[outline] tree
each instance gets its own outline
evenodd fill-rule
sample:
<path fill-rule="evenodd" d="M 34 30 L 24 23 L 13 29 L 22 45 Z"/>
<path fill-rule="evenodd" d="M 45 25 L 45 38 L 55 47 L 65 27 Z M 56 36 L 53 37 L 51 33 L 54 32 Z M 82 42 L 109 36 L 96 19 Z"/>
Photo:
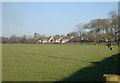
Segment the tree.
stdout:
<path fill-rule="evenodd" d="M 118 34 L 119 30 L 118 25 L 119 22 L 118 17 L 119 19 L 117 11 L 110 11 L 109 13 L 110 25 L 111 30 L 115 38 L 115 41 L 118 40 Z"/>
<path fill-rule="evenodd" d="M 32 40 L 33 40 L 33 43 L 35 43 L 40 39 L 46 38 L 45 37 L 45 35 L 42 35 L 38 33 L 34 33 Z"/>
<path fill-rule="evenodd" d="M 22 38 L 21 36 L 21 41 L 19 42 L 23 43 L 27 43 L 27 36 L 25 34 Z"/>
<path fill-rule="evenodd" d="M 17 39 L 16 38 L 17 36 L 16 35 L 12 35 L 9 40 L 10 40 L 10 43 L 17 43 Z"/>
<path fill-rule="evenodd" d="M 68 36 L 78 36 L 78 33 L 76 32 L 71 32 L 66 35 Z"/>
<path fill-rule="evenodd" d="M 2 37 L 2 43 L 10 43 L 9 38 L 7 37 Z"/>
<path fill-rule="evenodd" d="M 81 33 L 82 35 L 85 31 L 84 24 L 80 23 L 81 24 L 76 24 L 75 32 L 79 35 L 77 36 L 81 36 Z"/>

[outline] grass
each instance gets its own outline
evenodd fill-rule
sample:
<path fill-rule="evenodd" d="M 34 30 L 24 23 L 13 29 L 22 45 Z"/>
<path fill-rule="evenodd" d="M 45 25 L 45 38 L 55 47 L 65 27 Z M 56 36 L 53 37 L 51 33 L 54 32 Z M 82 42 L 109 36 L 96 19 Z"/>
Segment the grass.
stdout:
<path fill-rule="evenodd" d="M 2 63 L 0 63 L 0 83 L 2 80 Z M 2 44 L 0 44 L 0 62 L 2 62 Z"/>
<path fill-rule="evenodd" d="M 91 62 L 98 62 L 102 60 L 111 56 L 112 55 L 117 53 L 118 51 L 118 47 L 117 46 L 113 46 L 113 50 L 109 50 L 105 45 L 98 45 L 72 44 L 3 44 L 2 47 L 2 80 L 5 81 L 52 81 L 61 80 L 68 77 L 72 75 L 77 71 L 85 68 L 92 65 L 93 63 Z M 88 76 L 92 76 L 93 75 L 89 72 L 88 71 Z"/>

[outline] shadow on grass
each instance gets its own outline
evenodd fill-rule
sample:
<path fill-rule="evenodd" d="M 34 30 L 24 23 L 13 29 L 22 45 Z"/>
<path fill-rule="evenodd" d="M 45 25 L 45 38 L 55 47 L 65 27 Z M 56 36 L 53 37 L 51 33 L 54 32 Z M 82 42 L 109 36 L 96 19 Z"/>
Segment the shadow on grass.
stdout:
<path fill-rule="evenodd" d="M 98 81 L 105 82 L 105 78 L 102 76 L 105 74 L 117 74 L 118 75 L 119 74 L 120 76 L 119 68 L 118 68 L 120 65 L 118 63 L 120 62 L 118 62 L 120 58 L 120 53 L 119 53 L 115 55 L 110 56 L 112 57 L 105 58 L 105 59 L 98 62 L 90 62 L 93 64 L 91 66 L 87 67 L 84 68 L 79 70 L 72 75 L 68 77 L 61 80 L 62 81 Z"/>

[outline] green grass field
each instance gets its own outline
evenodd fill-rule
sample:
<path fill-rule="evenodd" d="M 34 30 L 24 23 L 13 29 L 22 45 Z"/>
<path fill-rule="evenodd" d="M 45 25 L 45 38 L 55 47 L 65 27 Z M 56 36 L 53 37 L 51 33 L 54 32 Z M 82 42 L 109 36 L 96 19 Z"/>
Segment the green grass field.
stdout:
<path fill-rule="evenodd" d="M 112 46 L 113 48 L 113 50 L 109 50 L 106 45 L 98 45 L 72 44 L 3 44 L 2 47 L 2 80 L 5 81 L 47 81 L 66 80 L 103 80 L 101 76 L 104 73 L 113 73 L 117 71 L 116 63 L 112 61 L 113 59 L 110 62 L 109 57 L 111 57 L 113 55 L 118 53 L 118 47 L 116 46 Z"/>
<path fill-rule="evenodd" d="M 0 63 L 0 83 L 2 80 L 2 63 Z M 2 44 L 0 44 L 0 62 L 2 62 Z"/>

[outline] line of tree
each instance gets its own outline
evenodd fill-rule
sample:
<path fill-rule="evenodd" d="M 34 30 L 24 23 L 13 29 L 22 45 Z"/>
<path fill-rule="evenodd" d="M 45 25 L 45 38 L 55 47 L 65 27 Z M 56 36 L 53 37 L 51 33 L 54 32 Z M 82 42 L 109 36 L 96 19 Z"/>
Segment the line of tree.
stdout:
<path fill-rule="evenodd" d="M 103 41 L 109 41 L 118 43 L 120 41 L 119 34 L 120 30 L 119 25 L 120 21 L 120 17 L 116 11 L 110 11 L 109 14 L 109 18 L 103 19 L 94 19 L 89 22 L 90 23 L 82 24 L 78 24 L 77 23 L 76 28 L 74 33 L 79 36 L 81 37 L 85 37 L 82 35 L 86 35 L 87 39 L 92 40 L 97 43 L 98 42 L 105 40 Z"/>
<path fill-rule="evenodd" d="M 75 31 L 71 32 L 64 36 L 74 36 L 73 40 L 70 42 L 79 42 L 84 41 L 88 42 L 89 41 L 97 43 L 109 41 L 117 43 L 120 41 L 119 35 L 120 29 L 119 27 L 120 25 L 119 26 L 120 21 L 120 17 L 116 11 L 110 11 L 109 13 L 109 17 L 104 19 L 94 19 L 92 20 L 88 23 L 83 24 L 79 23 L 81 24 L 76 24 L 75 29 Z M 29 36 L 29 37 L 25 35 L 21 37 L 17 37 L 16 35 L 12 35 L 10 38 L 6 37 L 2 37 L 2 43 L 36 43 L 37 41 L 46 37 L 45 35 L 42 35 L 38 33 L 34 33 L 33 37 Z M 58 37 L 58 36 L 60 37 L 64 35 L 54 35 Z"/>
<path fill-rule="evenodd" d="M 33 37 L 31 36 L 26 36 L 26 35 L 19 37 L 17 35 L 13 35 L 10 37 L 2 37 L 2 43 L 35 43 L 40 39 L 44 37 L 45 37 L 45 35 L 41 35 L 38 33 L 34 33 Z"/>

